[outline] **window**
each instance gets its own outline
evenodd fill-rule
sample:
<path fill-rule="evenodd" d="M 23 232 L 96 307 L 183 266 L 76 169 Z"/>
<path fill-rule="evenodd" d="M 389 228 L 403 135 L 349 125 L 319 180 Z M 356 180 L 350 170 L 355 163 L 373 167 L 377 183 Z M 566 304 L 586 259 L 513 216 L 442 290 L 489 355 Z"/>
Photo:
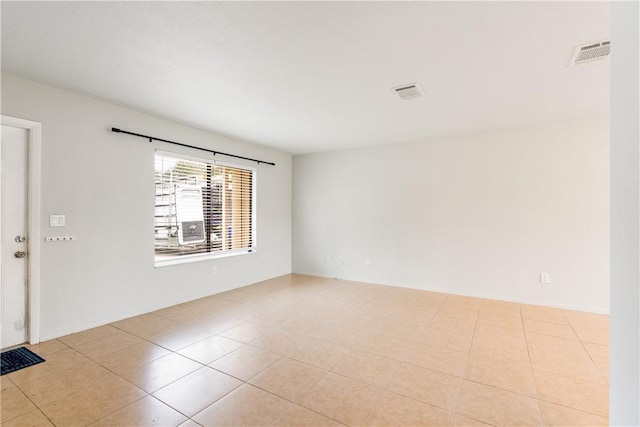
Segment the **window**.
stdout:
<path fill-rule="evenodd" d="M 160 265 L 231 254 L 253 252 L 255 248 L 255 199 L 254 195 L 255 181 L 255 170 L 249 168 L 216 163 L 209 160 L 157 151 L 155 155 L 155 264 Z"/>

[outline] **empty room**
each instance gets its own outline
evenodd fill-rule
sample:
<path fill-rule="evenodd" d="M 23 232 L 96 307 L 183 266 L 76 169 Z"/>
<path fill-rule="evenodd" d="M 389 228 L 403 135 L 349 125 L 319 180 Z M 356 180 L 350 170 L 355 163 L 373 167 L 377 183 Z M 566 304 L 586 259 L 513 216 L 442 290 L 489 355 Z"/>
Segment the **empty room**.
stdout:
<path fill-rule="evenodd" d="M 0 171 L 2 426 L 504 426 L 640 425 L 640 382 L 638 18 L 637 2 L 275 2 L 1 1 L 1 93 L 2 146 Z"/>

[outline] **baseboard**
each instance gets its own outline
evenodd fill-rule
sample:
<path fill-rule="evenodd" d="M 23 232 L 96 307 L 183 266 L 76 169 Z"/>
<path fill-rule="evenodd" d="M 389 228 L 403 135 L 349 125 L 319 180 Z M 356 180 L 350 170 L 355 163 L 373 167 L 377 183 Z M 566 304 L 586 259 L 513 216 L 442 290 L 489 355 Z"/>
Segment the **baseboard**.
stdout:
<path fill-rule="evenodd" d="M 586 312 L 598 314 L 609 315 L 609 311 L 595 308 L 578 307 L 569 305 L 558 304 L 540 301 L 509 297 L 501 295 L 496 295 L 479 292 L 467 292 L 455 290 L 434 286 L 421 287 L 406 285 L 400 285 L 391 283 L 375 282 L 364 282 L 361 280 L 344 277 L 338 277 L 316 273 L 294 271 L 293 274 L 332 279 L 340 281 L 349 281 L 365 283 L 377 285 L 428 291 L 446 294 L 471 297 L 524 304 L 557 308 L 561 309 Z"/>

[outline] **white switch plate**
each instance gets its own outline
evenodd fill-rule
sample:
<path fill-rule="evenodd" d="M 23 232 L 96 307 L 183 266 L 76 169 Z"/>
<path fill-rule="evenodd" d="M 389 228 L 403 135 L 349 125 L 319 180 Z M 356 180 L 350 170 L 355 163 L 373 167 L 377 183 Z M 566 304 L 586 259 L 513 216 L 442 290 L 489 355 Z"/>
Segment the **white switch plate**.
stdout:
<path fill-rule="evenodd" d="M 65 226 L 66 222 L 66 217 L 67 216 L 63 215 L 52 214 L 51 216 L 50 214 L 50 227 L 61 227 Z"/>
<path fill-rule="evenodd" d="M 540 273 L 540 283 L 545 284 L 549 284 L 550 282 L 550 274 L 548 273 Z"/>

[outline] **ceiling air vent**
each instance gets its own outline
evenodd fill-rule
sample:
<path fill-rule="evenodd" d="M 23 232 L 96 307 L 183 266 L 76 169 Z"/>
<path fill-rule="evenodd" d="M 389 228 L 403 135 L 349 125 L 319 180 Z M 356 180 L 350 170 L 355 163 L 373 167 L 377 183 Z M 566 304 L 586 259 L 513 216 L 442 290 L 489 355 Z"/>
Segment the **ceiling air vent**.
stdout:
<path fill-rule="evenodd" d="M 396 92 L 401 99 L 405 100 L 420 97 L 425 95 L 419 83 L 410 83 L 412 84 L 407 84 L 393 88 L 392 90 Z"/>
<path fill-rule="evenodd" d="M 575 65 L 608 58 L 610 51 L 610 40 L 606 40 L 577 47 L 572 58 L 571 65 Z"/>

